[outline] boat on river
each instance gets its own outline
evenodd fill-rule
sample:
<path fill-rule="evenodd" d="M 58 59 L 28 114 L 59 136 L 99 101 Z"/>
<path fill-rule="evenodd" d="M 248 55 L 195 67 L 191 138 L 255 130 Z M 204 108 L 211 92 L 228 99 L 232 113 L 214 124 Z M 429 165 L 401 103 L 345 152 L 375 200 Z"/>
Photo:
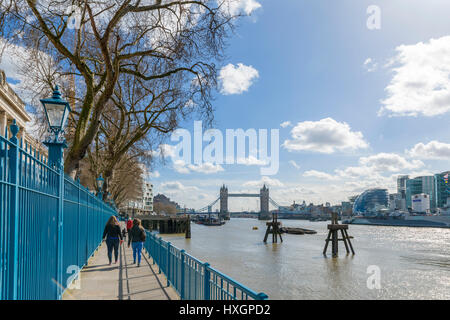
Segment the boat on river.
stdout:
<path fill-rule="evenodd" d="M 282 233 L 295 234 L 303 235 L 304 234 L 316 234 L 317 232 L 313 230 L 301 228 L 291 227 L 281 227 L 280 230 Z"/>
<path fill-rule="evenodd" d="M 374 216 L 364 215 L 358 216 L 342 221 L 342 223 L 346 224 L 367 225 L 390 226 L 418 227 L 429 227 L 446 228 L 450 228 L 450 215 L 428 214 L 411 214 L 409 212 L 393 215 L 378 215 Z"/>
<path fill-rule="evenodd" d="M 196 222 L 196 224 L 199 224 L 207 226 L 220 226 L 225 224 L 225 221 L 221 219 L 216 215 L 207 215 L 205 216 L 199 216 Z"/>

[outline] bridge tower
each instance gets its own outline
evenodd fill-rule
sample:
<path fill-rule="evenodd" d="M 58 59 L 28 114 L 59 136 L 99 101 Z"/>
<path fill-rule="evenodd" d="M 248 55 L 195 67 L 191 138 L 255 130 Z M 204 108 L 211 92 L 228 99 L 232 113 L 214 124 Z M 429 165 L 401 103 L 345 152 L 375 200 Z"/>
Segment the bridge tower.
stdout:
<path fill-rule="evenodd" d="M 220 189 L 220 218 L 221 218 L 225 220 L 229 219 L 228 206 L 228 189 L 224 184 Z"/>
<path fill-rule="evenodd" d="M 265 220 L 270 219 L 269 212 L 269 190 L 264 183 L 263 189 L 262 187 L 260 190 L 260 212 L 259 219 L 261 220 Z"/>

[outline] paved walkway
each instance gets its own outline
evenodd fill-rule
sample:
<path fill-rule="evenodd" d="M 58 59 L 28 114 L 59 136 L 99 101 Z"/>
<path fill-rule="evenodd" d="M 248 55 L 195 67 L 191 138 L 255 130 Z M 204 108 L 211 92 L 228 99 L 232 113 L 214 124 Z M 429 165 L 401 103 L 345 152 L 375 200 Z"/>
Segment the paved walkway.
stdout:
<path fill-rule="evenodd" d="M 87 266 L 81 272 L 81 280 L 80 289 L 68 289 L 63 296 L 63 300 L 178 300 L 179 296 L 173 288 L 166 286 L 167 280 L 163 274 L 158 274 L 158 266 L 152 263 L 144 248 L 140 267 L 133 263 L 132 249 L 127 247 L 127 239 L 119 248 L 120 255 L 118 263 L 110 266 L 108 261 L 106 243 L 104 242 L 89 261 Z"/>

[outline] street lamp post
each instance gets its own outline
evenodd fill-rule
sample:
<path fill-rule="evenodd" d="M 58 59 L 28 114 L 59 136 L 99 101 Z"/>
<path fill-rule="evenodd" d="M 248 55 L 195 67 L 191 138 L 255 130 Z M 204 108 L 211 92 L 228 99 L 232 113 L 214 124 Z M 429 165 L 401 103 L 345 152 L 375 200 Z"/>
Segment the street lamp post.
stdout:
<path fill-rule="evenodd" d="M 43 143 L 49 148 L 49 153 L 48 158 L 50 166 L 53 166 L 59 169 L 63 167 L 63 149 L 68 147 L 64 138 L 65 137 L 60 138 L 60 134 L 63 132 L 71 109 L 69 103 L 61 99 L 61 95 L 58 87 L 56 85 L 52 98 L 44 99 L 40 100 L 44 108 L 50 131 L 54 133 L 54 138 Z"/>
<path fill-rule="evenodd" d="M 100 174 L 100 176 L 96 179 L 98 191 L 97 196 L 101 199 L 103 199 L 103 190 L 104 180 L 102 176 L 102 174 Z"/>
<path fill-rule="evenodd" d="M 61 299 L 63 290 L 63 237 L 63 228 L 64 192 L 64 172 L 63 149 L 68 147 L 64 138 L 59 136 L 64 130 L 69 114 L 71 110 L 68 102 L 61 99 L 61 95 L 58 86 L 56 86 L 51 98 L 40 100 L 44 108 L 49 127 L 49 131 L 53 132 L 54 137 L 43 143 L 48 147 L 48 165 L 54 168 L 58 173 L 58 199 L 57 222 L 57 244 L 56 269 L 57 299 Z"/>

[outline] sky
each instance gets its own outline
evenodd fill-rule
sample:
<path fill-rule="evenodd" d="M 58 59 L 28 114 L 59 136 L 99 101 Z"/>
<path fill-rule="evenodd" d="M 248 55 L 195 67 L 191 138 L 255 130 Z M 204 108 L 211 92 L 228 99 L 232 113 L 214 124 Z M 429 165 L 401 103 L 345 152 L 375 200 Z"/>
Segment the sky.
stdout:
<path fill-rule="evenodd" d="M 448 128 L 450 113 L 450 2 L 446 0 L 357 0 L 239 0 L 236 9 L 249 15 L 239 20 L 238 27 L 229 40 L 223 63 L 219 68 L 219 87 L 214 96 L 215 119 L 213 127 L 225 135 L 227 129 L 279 130 L 279 168 L 275 175 L 262 174 L 263 160 L 251 158 L 238 164 L 179 162 L 169 158 L 164 162 L 156 161 L 153 167 L 148 169 L 148 178 L 154 185 L 154 194 L 163 193 L 181 205 L 190 208 L 202 208 L 218 198 L 220 185 L 226 184 L 230 193 L 248 192 L 257 194 L 264 183 L 269 186 L 271 198 L 282 206 L 297 202 L 338 204 L 368 188 L 381 187 L 395 193 L 397 174 L 408 174 L 412 176 L 427 175 L 449 170 L 450 150 L 450 132 Z M 229 199 L 230 211 L 259 210 L 259 201 L 255 198 Z M 193 134 L 194 118 L 180 125 Z M 167 140 L 165 148 L 171 152 L 177 143 Z M 4 60 L 0 67 L 6 69 Z"/>

